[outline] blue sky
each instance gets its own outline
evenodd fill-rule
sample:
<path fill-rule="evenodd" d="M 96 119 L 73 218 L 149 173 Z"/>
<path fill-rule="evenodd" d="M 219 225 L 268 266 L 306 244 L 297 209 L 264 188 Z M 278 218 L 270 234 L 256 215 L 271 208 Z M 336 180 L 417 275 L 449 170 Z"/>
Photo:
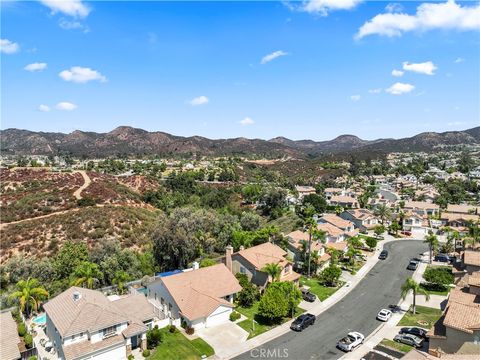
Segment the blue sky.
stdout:
<path fill-rule="evenodd" d="M 281 136 L 297 139 L 326 140 L 345 133 L 354 134 L 367 139 L 410 136 L 423 131 L 460 130 L 480 125 L 480 7 L 478 2 L 391 2 L 351 0 L 319 0 L 311 2 L 99 2 L 65 1 L 61 4 L 48 0 L 40 2 L 2 1 L 1 26 L 2 51 L 1 56 L 1 129 L 13 127 L 33 130 L 70 132 L 76 129 L 105 132 L 124 125 L 188 136 L 269 138 Z"/>

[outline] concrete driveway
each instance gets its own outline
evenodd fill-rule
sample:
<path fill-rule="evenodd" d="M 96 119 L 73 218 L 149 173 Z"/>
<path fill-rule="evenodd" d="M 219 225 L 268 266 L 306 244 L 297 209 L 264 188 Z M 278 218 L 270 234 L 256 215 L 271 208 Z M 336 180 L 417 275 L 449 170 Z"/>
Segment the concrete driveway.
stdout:
<path fill-rule="evenodd" d="M 224 358 L 224 354 L 239 344 L 245 342 L 249 336 L 248 332 L 244 330 L 236 324 L 229 321 L 227 323 L 207 328 L 200 329 L 196 331 L 196 334 L 203 339 L 214 348 L 216 356 L 219 358 Z"/>

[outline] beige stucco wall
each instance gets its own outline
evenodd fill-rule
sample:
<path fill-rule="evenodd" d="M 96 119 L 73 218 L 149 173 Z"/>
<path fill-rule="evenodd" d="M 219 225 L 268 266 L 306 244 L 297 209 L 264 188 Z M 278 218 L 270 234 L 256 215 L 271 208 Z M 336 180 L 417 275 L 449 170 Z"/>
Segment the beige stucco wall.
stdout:
<path fill-rule="evenodd" d="M 431 338 L 430 341 L 429 348 L 438 350 L 442 352 L 452 354 L 452 353 L 469 354 L 480 354 L 480 331 L 473 334 L 468 333 L 451 328 L 447 327 L 446 330 L 446 339 L 439 339 Z M 478 343 L 473 342 L 476 338 Z"/>

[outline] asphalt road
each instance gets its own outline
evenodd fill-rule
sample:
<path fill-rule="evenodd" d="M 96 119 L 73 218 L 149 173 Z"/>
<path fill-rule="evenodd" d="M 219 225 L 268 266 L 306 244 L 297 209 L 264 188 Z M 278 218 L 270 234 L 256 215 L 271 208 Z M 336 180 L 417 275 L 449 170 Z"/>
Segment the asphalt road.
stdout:
<path fill-rule="evenodd" d="M 339 358 L 345 354 L 336 348 L 336 342 L 350 331 L 357 331 L 368 337 L 381 323 L 375 319 L 379 310 L 399 302 L 401 293 L 401 286 L 407 277 L 413 273 L 406 269 L 409 260 L 428 250 L 427 246 L 419 241 L 408 241 L 402 240 L 386 244 L 385 249 L 389 251 L 389 256 L 385 261 L 380 260 L 357 286 L 340 301 L 318 316 L 315 324 L 300 333 L 291 331 L 261 346 L 239 356 L 235 359 L 292 359 L 297 360 L 318 359 L 327 360 Z"/>

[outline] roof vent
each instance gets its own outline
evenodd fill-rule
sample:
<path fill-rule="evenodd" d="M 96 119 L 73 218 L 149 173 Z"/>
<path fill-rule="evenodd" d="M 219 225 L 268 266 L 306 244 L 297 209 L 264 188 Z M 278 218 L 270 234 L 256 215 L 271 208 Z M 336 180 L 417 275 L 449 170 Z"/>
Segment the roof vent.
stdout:
<path fill-rule="evenodd" d="M 81 299 L 82 296 L 80 292 L 79 291 L 75 291 L 74 293 L 73 291 L 72 297 L 75 302 Z"/>

